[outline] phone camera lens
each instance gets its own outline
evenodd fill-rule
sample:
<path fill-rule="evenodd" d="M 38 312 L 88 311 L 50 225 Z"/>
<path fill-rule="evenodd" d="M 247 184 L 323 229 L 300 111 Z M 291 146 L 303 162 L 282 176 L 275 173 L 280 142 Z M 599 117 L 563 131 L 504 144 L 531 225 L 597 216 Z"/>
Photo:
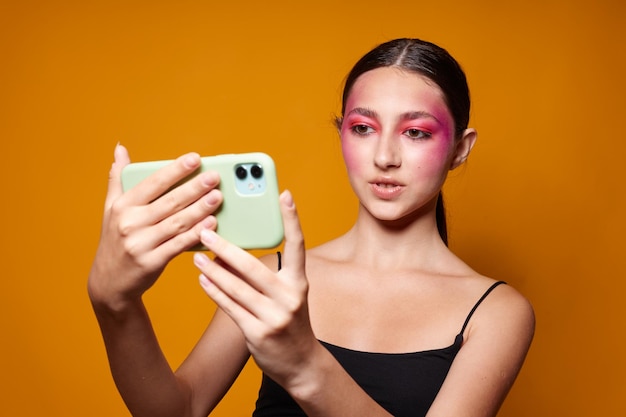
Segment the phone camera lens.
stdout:
<path fill-rule="evenodd" d="M 236 176 L 241 180 L 245 179 L 247 176 L 247 172 L 246 168 L 242 166 L 238 166 L 236 169 Z"/>
<path fill-rule="evenodd" d="M 253 178 L 258 179 L 262 177 L 263 173 L 262 167 L 259 165 L 255 165 L 257 164 L 253 165 L 252 166 L 250 170 L 250 171 Z"/>

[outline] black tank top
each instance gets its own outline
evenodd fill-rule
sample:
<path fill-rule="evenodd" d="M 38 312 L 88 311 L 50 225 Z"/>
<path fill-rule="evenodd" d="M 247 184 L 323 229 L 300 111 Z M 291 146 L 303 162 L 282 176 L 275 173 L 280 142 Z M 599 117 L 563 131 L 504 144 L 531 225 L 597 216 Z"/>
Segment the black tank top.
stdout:
<path fill-rule="evenodd" d="M 321 341 L 320 342 L 336 359 L 361 388 L 379 404 L 395 417 L 408 417 L 425 416 L 441 387 L 453 362 L 463 343 L 463 334 L 470 319 L 477 308 L 493 289 L 504 282 L 499 280 L 487 290 L 472 308 L 453 344 L 445 348 L 412 353 L 374 353 L 358 351 L 340 347 Z M 305 413 L 284 389 L 264 373 L 253 417 L 306 417 Z"/>

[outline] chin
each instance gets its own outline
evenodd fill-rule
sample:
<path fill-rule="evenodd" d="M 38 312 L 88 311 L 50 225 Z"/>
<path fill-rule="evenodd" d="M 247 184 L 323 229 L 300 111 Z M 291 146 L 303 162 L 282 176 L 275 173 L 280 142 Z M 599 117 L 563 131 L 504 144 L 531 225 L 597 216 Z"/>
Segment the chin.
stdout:
<path fill-rule="evenodd" d="M 394 229 L 398 230 L 406 227 L 415 221 L 416 217 L 414 216 L 402 216 L 404 217 L 383 218 L 379 218 L 379 223 L 390 229 Z"/>
<path fill-rule="evenodd" d="M 402 228 L 412 223 L 425 216 L 429 216 L 434 209 L 434 205 L 427 204 L 417 208 L 410 208 L 406 207 L 402 208 L 398 207 L 378 207 L 374 206 L 367 209 L 371 216 L 386 227 L 397 229 Z"/>
<path fill-rule="evenodd" d="M 369 212 L 372 217 L 378 222 L 386 226 L 395 228 L 405 226 L 411 223 L 420 216 L 414 211 L 409 213 L 403 212 L 394 211 L 386 210 L 370 210 Z"/>

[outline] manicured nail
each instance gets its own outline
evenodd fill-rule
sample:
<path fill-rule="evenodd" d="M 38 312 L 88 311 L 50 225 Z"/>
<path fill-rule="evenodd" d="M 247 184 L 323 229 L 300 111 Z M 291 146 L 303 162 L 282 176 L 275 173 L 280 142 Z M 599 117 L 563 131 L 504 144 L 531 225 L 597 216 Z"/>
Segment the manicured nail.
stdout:
<path fill-rule="evenodd" d="M 202 223 L 202 228 L 205 229 L 209 229 L 213 230 L 215 228 L 216 224 L 216 219 L 214 215 L 209 215 Z"/>
<path fill-rule="evenodd" d="M 285 190 L 287 191 L 284 191 L 284 200 L 288 207 L 293 207 L 294 205 L 293 197 L 289 190 Z"/>
<path fill-rule="evenodd" d="M 210 244 L 214 242 L 216 239 L 216 233 L 213 231 L 209 229 L 205 229 L 201 231 L 201 238 L 202 242 L 206 244 Z"/>
<path fill-rule="evenodd" d="M 115 160 L 119 159 L 120 153 L 122 152 L 123 148 L 120 142 L 118 142 L 115 147 L 114 150 L 114 158 Z"/>
<path fill-rule="evenodd" d="M 197 166 L 199 162 L 199 155 L 196 153 L 191 153 L 185 157 L 184 162 L 187 167 L 192 168 Z"/>
<path fill-rule="evenodd" d="M 219 182 L 219 176 L 214 173 L 210 172 L 212 173 L 206 173 L 202 174 L 201 180 L 203 185 L 208 187 L 212 187 L 216 186 Z"/>
<path fill-rule="evenodd" d="M 198 266 L 200 267 L 206 265 L 208 262 L 208 258 L 205 254 L 198 252 L 197 251 L 194 255 L 194 263 Z"/>

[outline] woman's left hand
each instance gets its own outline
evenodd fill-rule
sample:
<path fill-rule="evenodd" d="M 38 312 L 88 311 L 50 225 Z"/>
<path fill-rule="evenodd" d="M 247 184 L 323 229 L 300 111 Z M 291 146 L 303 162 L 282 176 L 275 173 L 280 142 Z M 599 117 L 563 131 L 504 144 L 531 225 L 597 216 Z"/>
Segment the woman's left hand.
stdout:
<path fill-rule="evenodd" d="M 320 346 L 312 331 L 307 304 L 308 284 L 305 272 L 305 254 L 304 241 L 296 209 L 291 195 L 288 191 L 281 193 L 280 200 L 285 232 L 285 243 L 281 271 L 276 271 L 269 268 L 254 256 L 223 239 L 210 229 L 201 233 L 202 243 L 217 256 L 214 261 L 201 253 L 196 253 L 193 260 L 202 273 L 200 283 L 206 292 L 235 322 L 243 332 L 249 349 L 259 367 L 274 380 L 284 386 L 298 383 L 299 372 Z"/>

